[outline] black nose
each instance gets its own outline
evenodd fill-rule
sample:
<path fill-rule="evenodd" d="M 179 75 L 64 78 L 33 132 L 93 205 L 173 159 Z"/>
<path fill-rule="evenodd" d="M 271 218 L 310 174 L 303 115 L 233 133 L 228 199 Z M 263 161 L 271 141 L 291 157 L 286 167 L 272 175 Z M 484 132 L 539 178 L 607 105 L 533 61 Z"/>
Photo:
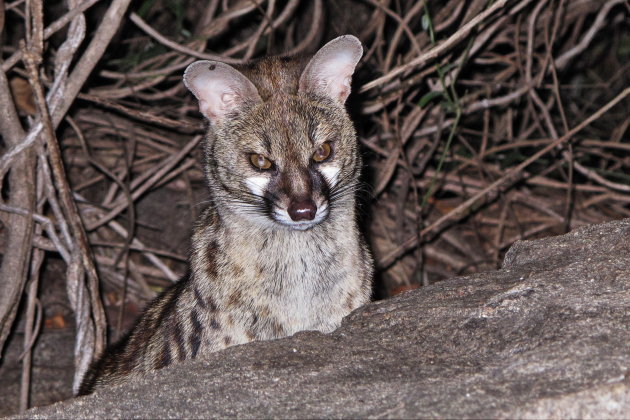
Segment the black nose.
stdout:
<path fill-rule="evenodd" d="M 292 220 L 295 221 L 312 220 L 315 218 L 317 207 L 313 200 L 309 199 L 301 200 L 302 201 L 293 202 L 290 204 L 287 211 Z"/>

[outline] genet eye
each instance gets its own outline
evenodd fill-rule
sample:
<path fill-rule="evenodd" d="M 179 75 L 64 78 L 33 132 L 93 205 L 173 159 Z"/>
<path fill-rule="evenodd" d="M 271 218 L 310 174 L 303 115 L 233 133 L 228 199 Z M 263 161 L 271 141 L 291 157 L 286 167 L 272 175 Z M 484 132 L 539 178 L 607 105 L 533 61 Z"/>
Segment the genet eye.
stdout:
<path fill-rule="evenodd" d="M 322 162 L 326 160 L 331 156 L 332 150 L 331 144 L 329 142 L 325 142 L 318 147 L 312 156 L 312 159 L 316 162 Z"/>
<path fill-rule="evenodd" d="M 260 154 L 252 153 L 250 156 L 250 162 L 258 169 L 262 170 L 266 170 L 270 169 L 273 165 L 272 161 Z"/>

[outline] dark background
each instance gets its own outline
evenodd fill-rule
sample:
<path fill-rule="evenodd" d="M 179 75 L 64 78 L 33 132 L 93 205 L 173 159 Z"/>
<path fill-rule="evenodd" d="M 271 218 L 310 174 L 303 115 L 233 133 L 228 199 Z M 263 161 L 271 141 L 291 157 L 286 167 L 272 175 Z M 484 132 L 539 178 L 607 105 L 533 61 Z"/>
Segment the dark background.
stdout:
<path fill-rule="evenodd" d="M 578 226 L 630 216 L 630 103 L 626 96 L 607 112 L 601 109 L 628 90 L 630 75 L 630 6 L 626 0 L 508 1 L 501 8 L 485 0 L 416 1 L 392 0 L 294 1 L 209 1 L 133 0 L 117 31 L 54 132 L 62 154 L 64 171 L 86 230 L 107 317 L 108 339 L 113 340 L 132 324 L 145 302 L 185 272 L 191 225 L 204 206 L 205 190 L 200 146 L 173 158 L 205 130 L 196 103 L 180 81 L 185 66 L 205 53 L 239 61 L 271 54 L 310 54 L 336 35 L 355 34 L 364 44 L 365 54 L 357 69 L 348 106 L 357 129 L 365 163 L 360 212 L 362 224 L 374 252 L 377 268 L 374 297 L 380 299 L 450 277 L 499 268 L 504 254 L 513 242 L 560 234 Z M 73 280 L 89 286 L 89 275 L 72 277 L 50 234 L 56 232 L 72 256 L 80 255 L 74 232 L 64 233 L 63 222 L 72 219 L 65 208 L 55 209 L 64 198 L 58 183 L 45 169 L 40 159 L 56 163 L 43 139 L 30 149 L 31 160 L 13 161 L 3 174 L 0 243 L 4 276 L 0 293 L 16 292 L 1 303 L 17 316 L 2 318 L 3 331 L 10 332 L 0 369 L 5 394 L 0 415 L 17 411 L 22 363 L 17 360 L 25 340 L 39 324 L 40 339 L 35 340 L 33 366 L 31 404 L 43 404 L 71 395 L 74 341 L 83 322 L 100 322 L 90 311 L 79 313 L 69 296 L 76 292 Z M 34 81 L 23 61 L 11 61 L 24 45 L 39 52 L 42 59 L 36 81 L 49 93 L 59 72 L 55 65 L 60 50 L 75 30 L 66 25 L 36 46 L 37 20 L 24 2 L 4 2 L 2 54 L 6 84 L 0 83 L 0 93 L 16 107 L 20 125 L 27 134 L 43 114 L 33 98 Z M 20 192 L 33 197 L 31 211 L 51 221 L 47 232 L 41 218 L 35 220 L 28 238 L 28 258 L 17 265 L 21 270 L 8 270 L 8 250 L 16 246 L 16 218 Z M 66 60 L 72 71 L 99 33 L 111 2 L 99 1 L 85 12 L 86 38 Z M 66 1 L 45 1 L 42 21 L 45 28 L 69 12 Z M 32 169 L 33 184 L 24 188 L 13 176 L 19 167 Z M 0 152 L 6 156 L 15 147 L 4 124 Z M 491 12 L 468 32 L 466 25 L 489 8 Z"/>

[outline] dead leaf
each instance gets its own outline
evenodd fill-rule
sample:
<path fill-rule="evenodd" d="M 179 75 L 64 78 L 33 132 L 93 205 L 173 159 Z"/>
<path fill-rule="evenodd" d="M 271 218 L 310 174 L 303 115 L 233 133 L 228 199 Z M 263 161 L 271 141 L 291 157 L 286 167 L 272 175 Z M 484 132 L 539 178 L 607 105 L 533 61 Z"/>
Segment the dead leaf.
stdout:
<path fill-rule="evenodd" d="M 411 284 L 407 285 L 402 285 L 395 287 L 389 291 L 389 295 L 390 297 L 410 290 L 414 290 L 419 288 L 419 284 Z"/>
<path fill-rule="evenodd" d="M 9 82 L 11 90 L 17 110 L 22 115 L 36 115 L 36 108 L 33 97 L 33 93 L 30 85 L 27 80 L 19 77 L 13 77 Z"/>
<path fill-rule="evenodd" d="M 53 317 L 45 319 L 45 328 L 56 329 L 61 329 L 65 328 L 67 324 L 64 318 L 61 314 L 57 314 L 53 316 Z"/>

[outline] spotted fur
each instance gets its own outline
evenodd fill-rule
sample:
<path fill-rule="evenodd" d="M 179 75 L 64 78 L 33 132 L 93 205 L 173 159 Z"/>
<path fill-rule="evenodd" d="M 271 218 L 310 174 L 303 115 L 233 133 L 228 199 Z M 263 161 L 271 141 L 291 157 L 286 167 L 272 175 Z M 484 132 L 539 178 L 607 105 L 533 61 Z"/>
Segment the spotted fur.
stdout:
<path fill-rule="evenodd" d="M 209 187 L 210 203 L 194 227 L 189 274 L 160 295 L 150 304 L 129 334 L 94 363 L 84 379 L 79 394 L 86 394 L 103 385 L 121 383 L 129 376 L 164 367 L 176 362 L 200 357 L 227 347 L 252 341 L 279 338 L 304 330 L 333 331 L 349 312 L 368 301 L 371 289 L 372 259 L 356 224 L 355 197 L 361 163 L 354 128 L 345 110 L 344 103 L 360 45 L 356 38 L 345 36 L 331 42 L 311 60 L 278 58 L 267 58 L 235 69 L 213 62 L 203 62 L 203 76 L 210 78 L 217 67 L 227 75 L 227 82 L 238 85 L 214 105 L 205 103 L 207 93 L 188 75 L 187 84 L 200 101 L 200 108 L 210 122 L 205 146 L 206 160 L 205 171 Z M 312 199 L 318 208 L 313 221 L 295 223 L 285 212 L 289 204 L 305 197 Z M 253 167 L 247 156 L 258 152 L 273 161 L 274 170 L 262 172 Z M 313 151 L 325 141 L 333 145 L 332 157 L 318 164 L 312 160 Z M 347 60 L 350 54 L 355 63 L 338 81 L 334 60 Z"/>

